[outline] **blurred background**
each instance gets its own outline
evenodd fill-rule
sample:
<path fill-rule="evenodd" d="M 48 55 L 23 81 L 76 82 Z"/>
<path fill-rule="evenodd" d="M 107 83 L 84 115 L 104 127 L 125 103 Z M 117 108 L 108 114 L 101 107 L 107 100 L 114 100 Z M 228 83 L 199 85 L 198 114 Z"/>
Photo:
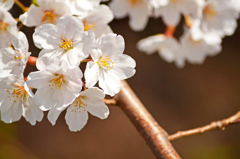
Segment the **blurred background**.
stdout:
<path fill-rule="evenodd" d="M 125 53 L 134 58 L 137 62 L 136 75 L 127 80 L 134 91 L 160 125 L 170 134 L 183 130 L 194 128 L 208 124 L 212 121 L 223 119 L 232 115 L 240 109 L 240 28 L 238 28 L 233 36 L 224 38 L 222 45 L 222 52 L 215 57 L 208 57 L 202 65 L 196 65 L 188 64 L 182 69 L 178 69 L 174 64 L 163 61 L 157 53 L 149 56 L 136 50 L 136 43 L 141 39 L 151 35 L 164 32 L 165 27 L 161 19 L 150 18 L 148 25 L 144 31 L 139 32 L 135 32 L 130 29 L 128 25 L 128 18 L 119 20 L 115 20 L 109 24 L 115 33 L 122 35 L 124 37 L 126 45 Z M 32 126 L 23 118 L 18 122 L 7 124 L 0 122 L 0 159 L 65 159 L 69 158 L 96 159 L 153 159 L 155 158 L 150 149 L 127 117 L 119 107 L 115 106 L 109 106 L 110 114 L 107 119 L 101 120 L 91 115 L 87 124 L 80 132 L 70 132 L 64 118 L 65 112 L 62 113 L 53 127 L 47 119 L 47 113 L 45 112 L 43 121 Z M 240 159 L 240 124 L 236 124 L 227 127 L 224 131 L 216 130 L 199 135 L 182 138 L 172 142 L 173 145 L 179 154 L 183 159 Z M 37 56 L 39 52 L 33 44 L 32 37 L 35 28 L 22 27 L 22 31 L 27 34 L 32 55 Z M 15 5 L 12 10 L 13 15 L 16 19 L 21 10 Z M 182 34 L 183 26 L 181 23 L 174 34 L 178 37 Z M 27 76 L 30 71 L 37 70 L 32 66 L 28 66 L 25 75 Z M 30 1 L 22 1 L 26 6 L 30 6 Z"/>

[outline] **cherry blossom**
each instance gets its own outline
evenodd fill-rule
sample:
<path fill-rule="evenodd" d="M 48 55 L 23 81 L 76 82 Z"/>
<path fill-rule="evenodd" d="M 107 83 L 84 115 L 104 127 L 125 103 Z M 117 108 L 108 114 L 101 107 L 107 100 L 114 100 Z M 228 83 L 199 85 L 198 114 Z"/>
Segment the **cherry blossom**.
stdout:
<path fill-rule="evenodd" d="M 141 40 L 137 43 L 137 47 L 140 51 L 144 52 L 149 55 L 155 53 L 153 52 L 158 52 L 161 57 L 168 62 L 175 62 L 177 66 L 177 67 L 181 68 L 185 65 L 184 64 L 182 61 L 181 55 L 179 55 L 180 53 L 178 52 L 180 47 L 180 45 L 178 41 L 173 37 L 168 37 L 163 34 L 159 34 L 145 38 Z"/>
<path fill-rule="evenodd" d="M 102 36 L 97 42 L 95 47 L 90 54 L 93 60 L 93 61 L 88 62 L 86 68 L 84 76 L 85 76 L 86 82 L 86 86 L 89 88 L 93 87 L 97 82 L 99 79 L 99 85 L 104 91 L 104 93 L 112 96 L 119 92 L 120 90 L 120 80 L 126 79 L 129 78 L 135 74 L 135 69 L 134 69 L 136 65 L 135 60 L 133 60 L 130 56 L 123 54 L 124 49 L 125 47 L 124 40 L 122 36 L 111 33 Z"/>
<path fill-rule="evenodd" d="M 232 35 L 234 32 L 237 26 L 236 18 L 238 18 L 238 13 L 231 3 L 229 1 L 223 0 L 208 0 L 204 6 L 202 13 L 201 29 L 206 32 L 210 31 L 214 31 L 216 32 L 223 37 L 223 36 L 228 35 Z"/>
<path fill-rule="evenodd" d="M 57 109 L 59 108 L 60 109 L 69 105 L 76 98 L 77 94 L 81 91 L 82 87 L 82 83 L 81 79 L 83 75 L 79 67 L 70 68 L 70 67 L 66 61 L 63 61 L 60 66 L 58 62 L 56 59 L 51 61 L 51 65 L 43 67 L 40 68 L 40 71 L 30 73 L 26 82 L 30 86 L 37 89 L 35 96 L 35 101 L 37 105 L 39 105 L 42 110 L 48 110 L 54 107 Z"/>
<path fill-rule="evenodd" d="M 220 36 L 214 32 L 202 32 L 200 28 L 200 21 L 195 21 L 193 25 L 190 29 L 185 28 L 185 30 L 184 35 L 180 38 L 181 44 L 181 49 L 178 51 L 181 52 L 183 54 L 188 61 L 189 62 L 195 64 L 202 64 L 207 56 L 213 56 L 217 54 L 221 51 L 221 44 L 222 40 Z"/>
<path fill-rule="evenodd" d="M 0 0 L 0 8 L 7 10 L 10 10 L 12 7 L 14 3 L 14 0 Z"/>
<path fill-rule="evenodd" d="M 147 0 L 113 0 L 109 5 L 112 10 L 116 19 L 117 17 L 118 19 L 123 18 L 129 14 L 129 18 L 130 18 L 129 24 L 130 28 L 134 30 L 135 31 L 140 31 L 144 29 L 147 24 L 149 16 L 150 16 L 151 8 L 151 7 Z"/>
<path fill-rule="evenodd" d="M 107 118 L 109 114 L 109 110 L 107 106 L 105 104 L 103 100 L 105 96 L 103 92 L 99 89 L 94 87 L 81 92 L 80 93 L 73 103 L 67 108 L 67 110 L 65 118 L 66 122 L 69 127 L 70 130 L 76 132 L 76 131 L 80 131 L 86 124 L 88 119 L 88 112 L 93 115 L 101 119 L 105 119 Z M 48 118 L 52 125 L 55 125 L 57 119 L 60 114 L 63 110 L 61 110 L 51 109 L 48 114 Z"/>
<path fill-rule="evenodd" d="M 168 0 L 168 3 L 165 2 L 167 1 L 161 2 L 165 5 L 155 5 L 159 7 L 157 8 L 155 8 L 155 15 L 158 16 L 162 16 L 163 20 L 163 22 L 167 25 L 173 26 L 177 26 L 181 18 L 181 14 L 190 14 L 196 17 L 198 16 L 200 7 L 203 2 L 202 1 L 204 0 L 183 0 L 185 1 L 179 0 Z"/>
<path fill-rule="evenodd" d="M 19 18 L 23 24 L 29 27 L 37 26 L 37 27 L 43 24 L 49 23 L 56 24 L 57 24 L 59 18 L 64 15 L 71 14 L 71 10 L 70 9 L 65 3 L 58 0 L 37 0 L 39 7 L 34 5 L 34 4 L 31 5 L 28 11 L 21 15 L 20 16 Z"/>
<path fill-rule="evenodd" d="M 23 116 L 31 125 L 35 125 L 37 121 L 41 121 L 43 117 L 43 113 L 35 103 L 33 99 L 34 96 L 31 90 L 23 80 L 13 75 L 8 75 L 10 76 L 1 79 L 0 82 L 0 102 L 1 108 L 0 106 L 1 114 L 1 120 L 5 122 L 5 123 L 9 123 L 20 120 L 21 116 Z"/>
<path fill-rule="evenodd" d="M 4 65 L 3 69 L 7 70 L 11 70 L 10 74 L 14 74 L 18 76 L 22 76 L 25 66 L 28 60 L 28 58 L 30 54 L 28 51 L 29 45 L 28 46 L 28 41 L 24 33 L 23 32 L 19 32 L 17 39 L 12 39 L 11 42 L 13 46 L 13 48 L 8 48 L 0 49 L 0 54 L 2 54 L 2 61 Z"/>
<path fill-rule="evenodd" d="M 61 0 L 59 1 L 64 1 L 70 8 L 72 12 L 73 15 L 82 15 L 80 16 L 87 14 L 91 11 L 95 9 L 94 8 L 98 7 L 99 3 L 100 5 L 100 0 Z"/>
<path fill-rule="evenodd" d="M 93 30 L 95 34 L 95 38 L 99 38 L 102 34 L 107 33 L 113 32 L 112 31 L 108 24 L 109 23 L 114 19 L 113 14 L 109 7 L 105 5 L 98 5 L 100 6 L 94 9 L 94 10 L 90 12 L 85 16 L 80 16 L 80 18 L 83 22 L 85 31 L 89 30 Z"/>
<path fill-rule="evenodd" d="M 54 58 L 58 59 L 59 61 L 66 60 L 72 68 L 73 67 L 80 65 L 80 61 L 89 56 L 89 53 L 95 38 L 93 31 L 84 31 L 84 27 L 82 21 L 78 18 L 70 15 L 66 15 L 62 17 L 58 20 L 57 26 L 51 24 L 47 24 L 43 25 L 36 29 L 33 35 L 34 42 L 38 45 L 36 46 L 40 46 L 44 49 L 40 53 L 37 62 L 37 67 L 40 68 L 45 65 L 51 65 L 51 59 Z"/>
<path fill-rule="evenodd" d="M 0 49 L 8 47 L 12 38 L 17 37 L 18 33 L 17 24 L 16 20 L 13 18 L 11 14 L 4 9 L 1 9 L 0 7 L 0 42 Z"/>

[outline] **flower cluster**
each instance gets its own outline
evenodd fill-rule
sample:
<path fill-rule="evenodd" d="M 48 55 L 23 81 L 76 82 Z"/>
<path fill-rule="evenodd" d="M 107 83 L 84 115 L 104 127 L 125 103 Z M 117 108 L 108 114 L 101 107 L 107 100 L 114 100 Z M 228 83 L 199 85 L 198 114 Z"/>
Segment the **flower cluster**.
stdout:
<path fill-rule="evenodd" d="M 114 0 L 109 4 L 116 18 L 123 18 L 128 14 L 130 19 L 129 24 L 131 29 L 135 31 L 140 31 L 144 29 L 147 24 L 149 16 L 155 18 L 162 17 L 162 19 L 167 28 L 165 33 L 151 36 L 141 40 L 138 42 L 137 47 L 140 51 L 150 54 L 158 52 L 162 58 L 168 62 L 174 62 L 180 68 L 184 67 L 185 63 L 185 60 L 193 64 L 202 64 L 207 56 L 213 56 L 217 54 L 221 51 L 221 46 L 222 38 L 233 34 L 237 26 L 237 21 L 235 20 L 239 17 L 240 7 L 240 0 Z M 186 26 L 184 26 L 184 33 L 179 39 L 173 38 L 174 30 L 181 20 L 181 15 L 184 15 Z"/>
<path fill-rule="evenodd" d="M 25 25 L 29 27 L 36 27 L 33 36 L 34 44 L 41 50 L 36 61 L 36 66 L 39 71 L 31 72 L 25 79 L 23 75 L 27 62 L 32 58 L 28 50 L 28 41 L 24 33 L 17 30 L 17 23 L 8 11 L 13 4 L 12 0 L 5 1 L 0 1 L 0 39 L 4 42 L 0 44 L 0 102 L 1 120 L 7 123 L 19 120 L 22 116 L 33 125 L 42 120 L 43 116 L 43 111 L 48 111 L 48 119 L 54 125 L 60 113 L 67 109 L 65 118 L 68 126 L 71 131 L 79 131 L 84 127 L 88 119 L 88 112 L 101 119 L 107 118 L 109 114 L 109 110 L 103 100 L 106 95 L 115 96 L 120 90 L 120 80 L 126 79 L 132 77 L 135 73 L 136 61 L 129 56 L 124 54 L 125 44 L 122 36 L 114 34 L 108 24 L 113 18 L 113 14 L 107 5 L 100 5 L 100 0 L 65 0 L 37 0 L 37 5 L 32 4 L 26 12 L 19 17 L 20 21 Z M 87 62 L 84 74 L 79 66 L 85 62 Z M 96 87 L 97 81 L 100 88 Z M 31 89 L 36 89 L 34 94 Z"/>

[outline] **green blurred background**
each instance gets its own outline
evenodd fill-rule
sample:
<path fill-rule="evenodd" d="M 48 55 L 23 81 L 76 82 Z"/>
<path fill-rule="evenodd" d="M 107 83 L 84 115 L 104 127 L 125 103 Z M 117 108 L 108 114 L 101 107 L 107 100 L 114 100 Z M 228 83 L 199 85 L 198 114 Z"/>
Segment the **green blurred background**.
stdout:
<path fill-rule="evenodd" d="M 128 18 L 120 20 L 114 20 L 110 25 L 115 33 L 122 35 L 125 39 L 126 45 L 125 53 L 133 57 L 137 61 L 136 75 L 128 80 L 129 84 L 146 107 L 162 127 L 170 134 L 174 133 L 180 130 L 185 130 L 205 125 L 213 121 L 228 117 L 239 111 L 240 105 L 240 29 L 237 29 L 234 35 L 223 39 L 222 48 L 222 52 L 215 57 L 208 57 L 203 65 L 194 65 L 188 64 L 182 69 L 178 69 L 174 64 L 170 64 L 162 60 L 157 53 L 150 56 L 139 52 L 136 48 L 136 43 L 141 39 L 151 35 L 164 32 L 165 27 L 161 20 L 151 18 L 145 30 L 140 32 L 135 32 L 130 29 L 128 25 Z M 51 126 L 47 119 L 47 114 L 46 112 L 43 121 L 32 126 L 23 118 L 18 122 L 7 124 L 0 122 L 0 159 L 64 159 L 68 158 L 97 159 L 153 159 L 155 158 L 151 151 L 143 139 L 120 108 L 116 106 L 110 106 L 110 116 L 104 121 L 90 115 L 87 125 L 79 132 L 75 133 L 69 131 L 64 119 L 65 111 L 61 114 L 55 126 Z M 235 124 L 227 127 L 225 131 L 217 130 L 209 132 L 204 134 L 182 138 L 172 142 L 174 147 L 183 159 L 240 159 L 240 124 Z M 30 51 L 35 57 L 39 52 L 32 43 L 32 34 L 35 28 L 28 28 L 24 27 L 20 30 L 27 34 L 30 45 Z M 15 17 L 22 12 L 18 7 L 14 6 L 12 12 Z M 181 23 L 174 34 L 178 37 L 182 34 L 182 25 Z M 34 66 L 28 66 L 25 75 L 32 71 L 37 69 Z M 28 0 L 22 1 L 27 7 L 30 4 Z"/>

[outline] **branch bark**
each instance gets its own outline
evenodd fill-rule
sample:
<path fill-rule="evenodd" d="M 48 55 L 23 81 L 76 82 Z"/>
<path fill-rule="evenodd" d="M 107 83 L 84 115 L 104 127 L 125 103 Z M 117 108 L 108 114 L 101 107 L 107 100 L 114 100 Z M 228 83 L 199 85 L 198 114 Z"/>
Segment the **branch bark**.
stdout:
<path fill-rule="evenodd" d="M 117 103 L 116 104 L 122 108 L 122 109 L 132 122 L 145 140 L 157 158 L 172 159 L 181 159 L 180 157 L 171 144 L 168 139 L 168 135 L 163 128 L 161 128 L 155 120 L 147 110 L 129 86 L 126 81 L 121 81 L 121 90 L 117 95 L 113 96 Z"/>
<path fill-rule="evenodd" d="M 226 119 L 221 120 L 213 122 L 212 122 L 208 125 L 201 127 L 193 129 L 192 129 L 185 131 L 179 131 L 176 133 L 168 137 L 169 141 L 174 141 L 172 140 L 178 139 L 182 137 L 193 135 L 200 134 L 202 134 L 208 131 L 218 129 L 224 130 L 226 126 L 233 124 L 238 123 L 240 122 L 240 111 L 238 112 L 232 116 Z"/>

